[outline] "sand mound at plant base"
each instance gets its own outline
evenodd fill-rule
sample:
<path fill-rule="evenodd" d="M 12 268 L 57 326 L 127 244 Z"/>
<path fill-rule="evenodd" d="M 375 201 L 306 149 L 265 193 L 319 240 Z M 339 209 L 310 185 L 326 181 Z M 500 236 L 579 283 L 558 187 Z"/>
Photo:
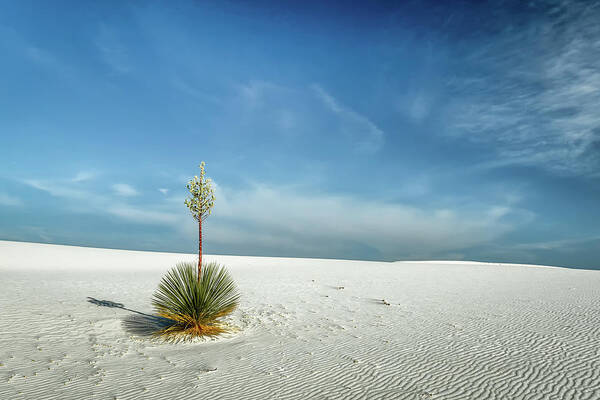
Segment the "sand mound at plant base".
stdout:
<path fill-rule="evenodd" d="M 122 321 L 145 316 L 128 310 L 151 314 L 150 298 L 162 274 L 177 261 L 193 260 L 193 255 L 121 251 L 9 242 L 0 242 L 0 399 L 168 399 L 173 398 L 258 399 L 600 399 L 600 271 L 458 262 L 400 263 L 220 256 L 206 256 L 228 265 L 243 295 L 241 307 L 228 321 L 239 330 L 228 337 L 185 344 L 162 344 L 130 333 Z M 101 306 L 88 302 L 88 297 L 122 304 L 125 308 Z"/>

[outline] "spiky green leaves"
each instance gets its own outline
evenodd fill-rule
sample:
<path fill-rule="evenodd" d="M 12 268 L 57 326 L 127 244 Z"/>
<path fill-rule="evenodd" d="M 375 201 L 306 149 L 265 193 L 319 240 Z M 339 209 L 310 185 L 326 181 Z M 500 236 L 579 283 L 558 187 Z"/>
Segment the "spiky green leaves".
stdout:
<path fill-rule="evenodd" d="M 231 313 L 237 307 L 240 295 L 231 276 L 225 268 L 214 262 L 203 265 L 200 280 L 198 280 L 198 270 L 195 263 L 180 263 L 163 277 L 152 299 L 152 303 L 157 313 L 161 316 L 176 321 L 175 325 L 165 330 L 165 333 L 181 332 L 188 336 L 197 336 L 218 334 L 226 330 L 219 326 L 219 318 Z"/>
<path fill-rule="evenodd" d="M 201 169 L 200 177 L 196 176 L 188 182 L 187 187 L 190 193 L 190 197 L 185 200 L 185 203 L 196 220 L 201 222 L 209 215 L 214 204 L 215 197 L 210 178 L 205 178 L 205 162 L 203 161 L 200 165 L 200 171 Z"/>

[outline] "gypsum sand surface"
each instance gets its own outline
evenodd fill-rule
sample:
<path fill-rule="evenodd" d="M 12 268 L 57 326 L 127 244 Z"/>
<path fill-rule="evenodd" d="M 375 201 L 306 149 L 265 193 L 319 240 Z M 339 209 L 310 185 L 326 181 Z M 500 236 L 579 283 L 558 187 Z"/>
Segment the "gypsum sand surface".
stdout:
<path fill-rule="evenodd" d="M 236 331 L 221 338 L 178 344 L 162 343 L 130 327 L 153 312 L 149 301 L 162 275 L 178 261 L 193 260 L 195 255 L 131 251 L 0 241 L 0 399 L 171 399 L 183 397 L 229 399 L 600 399 L 600 271 L 533 266 L 463 262 L 379 262 L 265 257 L 205 256 L 207 261 L 216 260 L 228 266 L 243 295 L 240 308 L 226 320 Z"/>

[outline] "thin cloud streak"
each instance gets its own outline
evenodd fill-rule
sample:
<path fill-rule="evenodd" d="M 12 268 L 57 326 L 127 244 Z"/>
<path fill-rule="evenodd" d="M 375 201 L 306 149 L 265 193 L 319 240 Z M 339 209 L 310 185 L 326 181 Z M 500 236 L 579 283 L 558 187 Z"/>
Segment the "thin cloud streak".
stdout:
<path fill-rule="evenodd" d="M 527 243 L 519 244 L 515 245 L 515 249 L 522 250 L 568 250 L 578 246 L 594 242 L 596 241 L 600 241 L 600 236 L 589 236 L 591 237 L 577 238 L 567 239 L 550 241 L 540 242 Z"/>
<path fill-rule="evenodd" d="M 348 108 L 343 106 L 330 94 L 317 84 L 312 84 L 311 88 L 317 96 L 330 111 L 334 113 L 339 117 L 341 129 L 346 135 L 357 143 L 357 148 L 361 151 L 368 153 L 374 153 L 382 148 L 384 141 L 384 132 L 380 129 L 370 120 L 366 117 Z"/>
<path fill-rule="evenodd" d="M 87 191 L 76 188 L 69 187 L 69 186 L 64 184 L 47 181 L 35 180 L 30 179 L 26 179 L 21 182 L 33 188 L 46 192 L 55 197 L 62 197 L 74 199 L 83 199 L 91 197 Z"/>
<path fill-rule="evenodd" d="M 17 207 L 23 206 L 23 202 L 20 198 L 3 193 L 0 193 L 0 206 Z"/>
<path fill-rule="evenodd" d="M 123 198 L 133 197 L 139 193 L 128 184 L 119 184 L 113 185 L 113 194 L 118 197 L 109 196 L 109 192 L 101 193 L 72 187 L 73 182 L 69 180 L 59 182 L 34 180 L 24 180 L 23 183 L 36 189 L 46 192 L 52 196 L 65 199 L 66 212 L 71 213 L 80 213 L 100 215 L 112 215 L 127 221 L 144 224 L 162 225 L 181 230 L 186 229 L 183 210 L 179 213 L 167 211 L 172 209 L 170 202 L 166 200 L 152 204 L 146 204 L 142 207 L 124 202 Z"/>
<path fill-rule="evenodd" d="M 81 182 L 88 181 L 96 177 L 96 173 L 95 173 L 88 171 L 80 171 L 72 178 L 72 182 Z"/>
<path fill-rule="evenodd" d="M 120 206 L 108 207 L 107 212 L 126 220 L 142 224 L 153 224 L 175 226 L 182 222 L 181 214 L 148 210 L 143 208 L 137 208 L 132 206 L 118 205 Z"/>
<path fill-rule="evenodd" d="M 130 185 L 122 183 L 118 183 L 113 185 L 112 188 L 115 193 L 116 194 L 120 196 L 129 197 L 135 196 L 139 195 L 139 192 L 134 188 Z"/>
<path fill-rule="evenodd" d="M 99 52 L 101 60 L 113 70 L 116 74 L 125 74 L 131 71 L 133 67 L 126 47 L 123 42 L 119 37 L 117 30 L 105 24 L 101 24 L 98 30 L 94 43 Z"/>
<path fill-rule="evenodd" d="M 466 57 L 466 62 L 474 69 L 493 72 L 477 78 L 472 76 L 457 79 L 451 86 L 458 98 L 447 111 L 452 122 L 452 134 L 462 136 L 474 141 L 495 146 L 499 156 L 498 165 L 532 165 L 563 175 L 595 175 L 600 169 L 600 115 L 596 107 L 600 102 L 600 68 L 596 61 L 600 56 L 600 26 L 597 22 L 600 18 L 600 4 L 588 6 L 575 2 L 558 6 L 561 12 L 546 11 L 543 17 L 521 29 L 506 31 Z"/>

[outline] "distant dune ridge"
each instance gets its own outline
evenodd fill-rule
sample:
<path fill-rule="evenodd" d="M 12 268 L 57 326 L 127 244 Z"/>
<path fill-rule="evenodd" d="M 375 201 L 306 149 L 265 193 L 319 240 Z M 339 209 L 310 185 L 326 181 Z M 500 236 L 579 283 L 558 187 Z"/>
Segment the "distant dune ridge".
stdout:
<path fill-rule="evenodd" d="M 228 266 L 242 293 L 241 306 L 227 321 L 235 332 L 220 338 L 180 344 L 161 343 L 147 336 L 161 321 L 153 318 L 150 299 L 163 273 L 179 261 L 193 261 L 196 255 L 115 250 L 0 241 L 0 399 L 169 399 L 174 398 L 261 399 L 600 399 L 600 271 L 466 262 L 385 262 L 204 255 L 206 261 L 217 261 Z"/>

